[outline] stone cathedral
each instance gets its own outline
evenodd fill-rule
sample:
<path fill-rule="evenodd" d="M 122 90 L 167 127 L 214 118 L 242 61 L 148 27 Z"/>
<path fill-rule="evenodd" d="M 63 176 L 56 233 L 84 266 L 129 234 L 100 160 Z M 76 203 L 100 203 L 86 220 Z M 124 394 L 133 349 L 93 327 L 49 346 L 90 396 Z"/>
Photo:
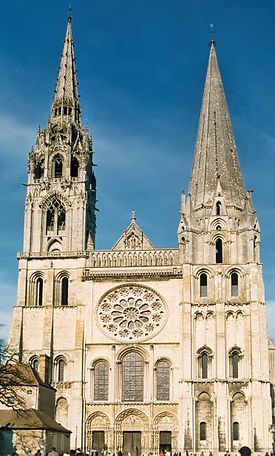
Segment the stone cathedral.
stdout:
<path fill-rule="evenodd" d="M 56 387 L 56 420 L 72 431 L 71 447 L 101 450 L 135 456 L 166 450 L 207 454 L 211 451 L 216 455 L 229 451 L 235 454 L 241 446 L 247 445 L 258 455 L 272 449 L 272 419 L 269 371 L 269 358 L 262 271 L 260 260 L 260 229 L 256 213 L 252 206 L 251 193 L 245 190 L 213 40 L 210 44 L 210 53 L 188 195 L 182 194 L 177 248 L 156 248 L 139 226 L 134 211 L 129 224 L 111 250 L 97 250 L 95 246 L 96 216 L 96 181 L 93 169 L 93 148 L 89 129 L 82 127 L 71 21 L 69 16 L 57 82 L 47 127 L 38 131 L 35 144 L 28 156 L 28 180 L 24 218 L 24 247 L 19 257 L 18 297 L 14 312 L 10 338 L 13 349 L 38 372 L 42 379 Z"/>

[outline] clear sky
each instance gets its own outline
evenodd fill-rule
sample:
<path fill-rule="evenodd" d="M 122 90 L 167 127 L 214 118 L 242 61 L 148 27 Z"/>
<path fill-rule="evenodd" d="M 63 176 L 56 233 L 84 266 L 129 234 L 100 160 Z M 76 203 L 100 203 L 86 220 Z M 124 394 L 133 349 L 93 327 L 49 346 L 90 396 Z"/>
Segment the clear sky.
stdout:
<path fill-rule="evenodd" d="M 261 257 L 264 265 L 269 333 L 275 338 L 275 64 L 275 4 L 273 0 L 210 0 L 72 0 L 73 16 L 73 31 L 84 125 L 88 123 L 93 136 L 98 187 L 97 249 L 110 249 L 129 222 L 131 210 L 135 208 L 139 224 L 156 247 L 176 247 L 181 189 L 188 189 L 194 146 L 209 50 L 210 24 L 214 23 L 216 48 L 245 182 L 247 189 L 254 189 L 253 202 L 260 221 L 262 233 Z M 46 128 L 66 28 L 68 4 L 66 0 L 29 1 L 14 0 L 1 3 L 0 32 L 0 187 L 1 214 L 0 235 L 1 250 L 0 261 L 0 303 L 1 321 L 6 324 L 4 334 L 8 331 L 12 308 L 16 300 L 17 265 L 16 252 L 22 249 L 24 200 L 27 162 L 27 154 L 34 143 L 37 127 Z"/>

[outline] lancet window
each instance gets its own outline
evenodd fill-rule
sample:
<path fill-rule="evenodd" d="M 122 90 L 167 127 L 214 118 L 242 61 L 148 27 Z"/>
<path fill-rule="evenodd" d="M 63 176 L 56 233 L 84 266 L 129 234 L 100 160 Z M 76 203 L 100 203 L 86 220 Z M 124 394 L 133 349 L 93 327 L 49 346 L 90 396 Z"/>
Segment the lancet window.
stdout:
<path fill-rule="evenodd" d="M 233 297 L 237 297 L 239 294 L 239 277 L 237 273 L 235 272 L 234 271 L 231 275 L 231 296 Z"/>
<path fill-rule="evenodd" d="M 201 274 L 200 275 L 200 297 L 207 297 L 208 295 L 208 288 L 207 290 L 208 283 L 208 279 L 207 274 L 203 273 Z"/>
<path fill-rule="evenodd" d="M 138 402 L 143 401 L 144 375 L 144 361 L 142 357 L 139 353 L 135 352 L 131 352 L 126 354 L 123 358 L 122 363 L 122 402 Z"/>
<path fill-rule="evenodd" d="M 165 360 L 162 360 L 157 363 L 156 370 L 156 378 L 157 400 L 159 401 L 169 401 L 170 397 L 170 367 L 169 363 Z"/>
<path fill-rule="evenodd" d="M 40 277 L 39 276 L 36 280 L 35 285 L 35 305 L 37 306 L 41 306 L 43 303 L 43 279 Z"/>
<path fill-rule="evenodd" d="M 71 158 L 71 177 L 78 177 L 79 167 L 79 162 L 77 158 L 73 156 Z"/>
<path fill-rule="evenodd" d="M 200 440 L 206 440 L 207 436 L 206 431 L 206 422 L 202 421 L 201 423 L 200 421 Z"/>
<path fill-rule="evenodd" d="M 232 428 L 233 434 L 233 439 L 234 441 L 238 441 L 239 439 L 239 423 L 237 422 L 233 422 L 233 430 Z"/>
<path fill-rule="evenodd" d="M 235 352 L 231 353 L 231 369 L 232 377 L 235 378 L 239 378 L 239 368 L 240 356 L 238 352 L 234 351 Z"/>
<path fill-rule="evenodd" d="M 34 178 L 36 179 L 40 179 L 44 174 L 44 161 L 42 160 L 36 162 L 34 170 Z"/>
<path fill-rule="evenodd" d="M 67 277 L 62 277 L 61 282 L 61 305 L 68 305 L 68 289 L 69 281 Z"/>
<path fill-rule="evenodd" d="M 109 381 L 109 367 L 107 362 L 105 361 L 97 361 L 94 367 L 94 400 L 101 401 L 107 401 L 108 399 Z"/>
<path fill-rule="evenodd" d="M 59 358 L 56 362 L 56 378 L 58 382 L 64 382 L 65 378 L 65 360 L 63 358 Z"/>
<path fill-rule="evenodd" d="M 63 169 L 63 159 L 61 155 L 60 154 L 56 154 L 53 159 L 53 170 L 54 176 L 55 178 L 59 178 L 62 177 Z"/>
<path fill-rule="evenodd" d="M 63 204 L 59 199 L 55 198 L 54 199 L 53 198 L 48 206 L 48 207 L 46 215 L 46 233 L 49 234 L 58 234 L 65 229 L 66 218 L 66 214 L 64 205 Z"/>
<path fill-rule="evenodd" d="M 198 374 L 199 378 L 206 379 L 210 377 L 211 373 L 212 352 L 208 347 L 203 347 L 203 348 L 199 350 L 198 363 Z"/>
<path fill-rule="evenodd" d="M 219 200 L 216 204 L 216 215 L 221 215 L 221 206 L 222 206 L 220 201 Z"/>
<path fill-rule="evenodd" d="M 216 263 L 222 263 L 223 261 L 223 243 L 221 238 L 218 238 L 216 241 L 215 245 L 216 247 Z"/>

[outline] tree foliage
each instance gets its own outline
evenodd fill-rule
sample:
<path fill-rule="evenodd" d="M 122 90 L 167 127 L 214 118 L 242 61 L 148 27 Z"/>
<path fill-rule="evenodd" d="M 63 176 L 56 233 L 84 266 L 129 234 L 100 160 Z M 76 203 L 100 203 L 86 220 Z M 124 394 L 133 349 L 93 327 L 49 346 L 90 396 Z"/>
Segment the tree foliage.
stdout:
<path fill-rule="evenodd" d="M 5 405 L 16 410 L 24 409 L 25 405 L 25 400 L 20 394 L 20 387 L 25 384 L 27 381 L 24 368 L 22 364 L 18 362 L 18 356 L 16 353 L 12 353 L 6 345 L 4 339 L 0 339 L 0 403 Z"/>

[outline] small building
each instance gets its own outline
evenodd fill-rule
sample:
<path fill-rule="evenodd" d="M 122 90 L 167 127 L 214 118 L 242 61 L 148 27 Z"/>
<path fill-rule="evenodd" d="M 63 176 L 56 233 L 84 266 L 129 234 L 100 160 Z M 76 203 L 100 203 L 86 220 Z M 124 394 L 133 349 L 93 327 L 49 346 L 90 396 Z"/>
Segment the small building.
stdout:
<path fill-rule="evenodd" d="M 13 397 L 10 398 L 10 407 L 0 403 L 0 452 L 1 456 L 5 456 L 10 454 L 16 450 L 19 456 L 24 456 L 28 449 L 35 453 L 39 448 L 44 456 L 52 446 L 56 447 L 58 451 L 63 452 L 70 449 L 70 431 L 55 421 L 54 417 L 55 413 L 55 389 L 44 381 L 35 370 L 29 365 L 21 364 L 17 366 L 20 373 L 20 386 L 16 387 L 20 396 L 25 402 L 25 410 L 14 410 Z"/>

